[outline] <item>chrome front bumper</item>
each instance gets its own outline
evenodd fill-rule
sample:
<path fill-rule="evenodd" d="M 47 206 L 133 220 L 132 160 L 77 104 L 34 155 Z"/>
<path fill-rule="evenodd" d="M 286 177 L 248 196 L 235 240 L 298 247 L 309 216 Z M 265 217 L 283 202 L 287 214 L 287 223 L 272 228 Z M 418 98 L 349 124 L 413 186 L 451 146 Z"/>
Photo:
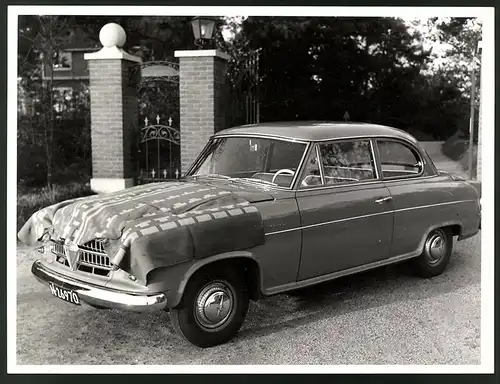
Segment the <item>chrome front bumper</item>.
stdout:
<path fill-rule="evenodd" d="M 53 284 L 76 292 L 82 301 L 88 304 L 101 307 L 139 312 L 155 311 L 165 309 L 167 305 L 167 299 L 166 294 L 162 293 L 153 295 L 139 295 L 105 288 L 105 287 L 88 284 L 62 275 L 44 266 L 39 259 L 32 264 L 32 273 L 40 282 L 47 286 L 52 282 Z"/>

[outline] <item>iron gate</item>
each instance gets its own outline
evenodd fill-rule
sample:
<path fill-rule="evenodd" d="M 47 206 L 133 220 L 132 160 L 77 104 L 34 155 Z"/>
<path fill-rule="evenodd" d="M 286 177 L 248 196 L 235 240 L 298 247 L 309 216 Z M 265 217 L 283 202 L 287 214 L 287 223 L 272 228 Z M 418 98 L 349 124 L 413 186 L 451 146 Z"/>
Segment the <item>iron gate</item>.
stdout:
<path fill-rule="evenodd" d="M 173 120 L 170 116 L 167 121 L 168 125 L 163 124 L 158 114 L 155 119 L 157 124 L 149 124 L 150 120 L 146 117 L 144 120 L 144 126 L 140 131 L 140 139 L 138 151 L 138 164 L 139 168 L 138 179 L 139 184 L 150 182 L 155 182 L 165 180 L 178 179 L 180 174 L 180 133 L 178 128 L 172 126 Z"/>
<path fill-rule="evenodd" d="M 138 85 L 139 111 L 139 120 L 142 126 L 136 133 L 136 147 L 137 180 L 138 184 L 176 179 L 180 177 L 180 132 L 179 123 L 180 119 L 179 112 L 179 68 L 178 63 L 170 61 L 153 61 L 140 64 L 141 74 L 141 79 Z"/>
<path fill-rule="evenodd" d="M 254 124 L 260 122 L 259 88 L 260 81 L 259 74 L 259 57 L 261 49 L 255 50 L 243 53 L 237 58 L 233 58 L 229 63 L 228 80 L 229 90 L 228 109 L 226 112 L 226 125 L 228 127 L 246 124 Z"/>

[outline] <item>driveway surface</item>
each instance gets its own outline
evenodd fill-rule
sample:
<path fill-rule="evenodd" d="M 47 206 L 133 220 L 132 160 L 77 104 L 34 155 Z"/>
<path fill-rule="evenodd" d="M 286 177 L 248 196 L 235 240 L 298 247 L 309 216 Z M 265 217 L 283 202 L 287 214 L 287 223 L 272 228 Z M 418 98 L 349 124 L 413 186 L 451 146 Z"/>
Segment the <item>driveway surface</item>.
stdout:
<path fill-rule="evenodd" d="M 303 291 L 296 295 L 282 294 L 251 304 L 247 318 L 238 336 L 228 344 L 204 350 L 186 343 L 175 334 L 166 312 L 141 314 L 74 306 L 52 297 L 48 288 L 35 281 L 30 272 L 30 267 L 36 256 L 22 248 L 18 249 L 17 294 L 17 364 L 294 364 L 480 364 L 480 235 L 456 244 L 450 263 L 444 274 L 432 279 L 422 279 L 412 276 L 404 265 L 382 268 L 358 275 L 344 278 Z"/>

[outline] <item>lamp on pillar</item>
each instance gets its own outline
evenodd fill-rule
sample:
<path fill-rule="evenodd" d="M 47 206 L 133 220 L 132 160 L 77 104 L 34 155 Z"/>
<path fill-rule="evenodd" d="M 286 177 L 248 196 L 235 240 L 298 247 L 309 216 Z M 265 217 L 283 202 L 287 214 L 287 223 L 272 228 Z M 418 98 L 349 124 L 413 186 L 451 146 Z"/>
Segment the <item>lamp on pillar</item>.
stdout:
<path fill-rule="evenodd" d="M 195 39 L 195 43 L 200 49 L 213 46 L 214 44 L 214 40 L 213 36 L 217 19 L 214 17 L 198 16 L 193 18 L 191 22 L 193 33 Z"/>

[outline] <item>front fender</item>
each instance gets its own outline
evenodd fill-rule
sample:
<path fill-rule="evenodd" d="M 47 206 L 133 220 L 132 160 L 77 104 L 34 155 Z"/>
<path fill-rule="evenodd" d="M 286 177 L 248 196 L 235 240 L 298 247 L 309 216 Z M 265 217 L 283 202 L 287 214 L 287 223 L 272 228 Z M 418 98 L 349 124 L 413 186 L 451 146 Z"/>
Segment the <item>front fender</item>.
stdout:
<path fill-rule="evenodd" d="M 262 272 L 260 265 L 255 255 L 248 251 L 232 251 L 211 256 L 200 260 L 196 260 L 168 267 L 162 268 L 152 271 L 148 277 L 148 287 L 155 291 L 162 292 L 167 292 L 168 302 L 168 306 L 171 308 L 179 305 L 187 285 L 194 274 L 202 268 L 215 263 L 225 260 L 248 259 L 255 263 L 258 269 L 259 277 L 258 287 L 260 292 L 263 292 L 262 281 L 263 281 Z"/>

